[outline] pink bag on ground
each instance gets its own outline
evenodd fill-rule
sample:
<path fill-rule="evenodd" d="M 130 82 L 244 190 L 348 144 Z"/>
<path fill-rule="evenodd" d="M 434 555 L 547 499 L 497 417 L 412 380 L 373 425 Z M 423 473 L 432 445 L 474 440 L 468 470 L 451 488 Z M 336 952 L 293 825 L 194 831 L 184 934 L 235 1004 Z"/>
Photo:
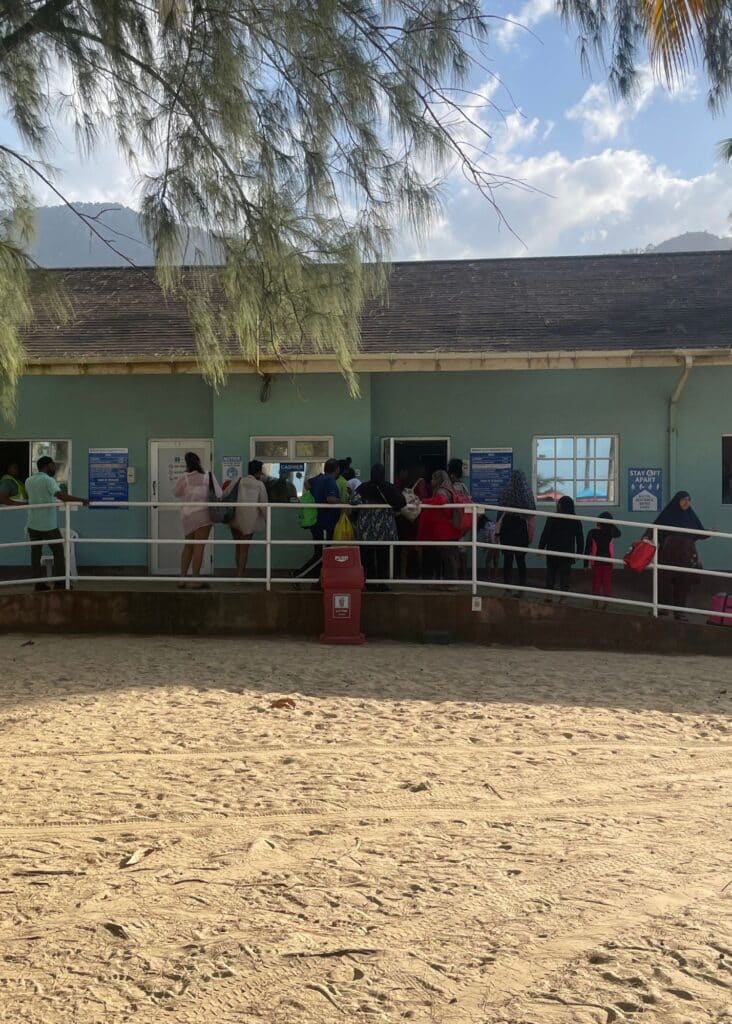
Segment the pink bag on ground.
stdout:
<path fill-rule="evenodd" d="M 732 613 L 732 594 L 726 593 L 717 593 L 712 598 L 711 607 L 712 611 Z M 717 625 L 732 626 L 732 617 L 725 617 L 721 615 L 712 615 L 707 620 L 708 624 Z"/>

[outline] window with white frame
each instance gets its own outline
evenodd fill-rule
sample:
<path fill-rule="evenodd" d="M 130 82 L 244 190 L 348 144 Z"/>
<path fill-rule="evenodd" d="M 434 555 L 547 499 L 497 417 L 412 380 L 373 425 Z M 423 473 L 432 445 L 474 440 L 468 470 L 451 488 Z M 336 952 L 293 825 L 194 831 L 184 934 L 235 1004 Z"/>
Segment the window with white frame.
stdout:
<path fill-rule="evenodd" d="M 0 476 L 6 473 L 9 465 L 16 464 L 23 480 L 37 472 L 36 464 L 39 458 L 47 456 L 53 459 L 56 464 L 56 479 L 63 489 L 70 489 L 71 467 L 71 440 L 36 440 L 22 439 L 18 440 L 4 439 L 0 441 Z"/>
<path fill-rule="evenodd" d="M 618 435 L 613 435 L 539 436 L 533 439 L 533 486 L 537 501 L 547 503 L 555 502 L 563 495 L 571 497 L 579 504 L 607 504 L 614 505 L 618 503 L 618 472 L 617 467 Z"/>
<path fill-rule="evenodd" d="M 262 461 L 264 465 L 264 473 L 269 480 L 285 480 L 293 487 L 299 498 L 303 494 L 304 481 L 322 471 L 323 463 L 333 456 L 333 436 L 250 437 L 250 458 Z"/>

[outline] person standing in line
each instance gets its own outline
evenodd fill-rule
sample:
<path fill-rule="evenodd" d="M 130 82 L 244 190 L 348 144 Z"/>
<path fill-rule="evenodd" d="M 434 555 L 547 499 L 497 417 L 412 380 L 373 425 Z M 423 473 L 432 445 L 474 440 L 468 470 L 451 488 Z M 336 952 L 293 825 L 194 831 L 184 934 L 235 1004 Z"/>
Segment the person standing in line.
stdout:
<path fill-rule="evenodd" d="M 21 479 L 21 472 L 19 464 L 14 460 L 8 464 L 5 474 L 0 479 L 0 503 L 9 505 L 18 504 L 27 504 L 28 498 L 25 486 Z"/>
<path fill-rule="evenodd" d="M 415 467 L 401 469 L 395 478 L 394 485 L 398 492 L 404 496 L 405 504 L 396 518 L 396 525 L 398 541 L 409 542 L 413 546 L 399 546 L 395 548 L 395 573 L 398 578 L 418 579 L 420 574 L 420 550 L 416 545 L 418 530 L 418 517 L 419 501 L 415 493 L 415 486 L 419 478 L 419 470 Z"/>
<path fill-rule="evenodd" d="M 198 455 L 193 452 L 187 452 L 184 457 L 187 471 L 181 475 L 175 485 L 174 496 L 186 502 L 181 509 L 180 513 L 185 541 L 181 555 L 181 576 L 186 577 L 190 567 L 192 577 L 199 578 L 206 544 L 193 542 L 207 540 L 210 534 L 212 523 L 210 509 L 207 503 L 214 497 L 218 500 L 222 495 L 221 489 L 211 471 L 204 471 Z M 203 589 L 209 586 L 205 583 L 193 583 L 192 589 Z M 178 586 L 182 587 L 186 584 L 181 582 Z"/>
<path fill-rule="evenodd" d="M 691 569 L 698 569 L 701 565 L 696 545 L 698 541 L 707 539 L 707 535 L 698 533 L 659 532 L 659 542 L 658 561 L 660 565 Z M 704 531 L 704 526 L 692 507 L 692 499 L 688 491 L 678 491 L 654 521 L 655 525 L 698 531 Z M 662 582 L 666 594 L 670 599 L 663 602 L 673 605 L 678 609 L 687 607 L 691 588 L 699 582 L 699 577 L 689 573 L 663 571 Z M 677 610 L 673 613 L 676 620 L 685 621 L 687 617 L 683 611 Z M 651 538 L 653 532 L 648 530 L 644 536 Z"/>
<path fill-rule="evenodd" d="M 337 480 L 340 475 L 340 469 L 338 460 L 331 458 L 326 461 L 323 468 L 323 472 L 312 478 L 309 482 L 313 502 L 317 505 L 337 505 L 342 504 Z M 316 523 L 311 532 L 313 537 L 317 558 L 297 574 L 311 576 L 317 575 L 317 568 L 322 560 L 323 548 L 323 541 L 332 540 L 334 530 L 341 513 L 340 509 L 318 508 L 317 513 Z"/>
<path fill-rule="evenodd" d="M 581 555 L 584 551 L 584 536 L 580 520 L 560 519 L 550 516 L 545 524 L 539 543 L 539 550 L 562 552 L 571 555 L 576 553 Z M 546 578 L 546 588 L 553 591 L 558 577 L 561 591 L 568 591 L 570 586 L 571 568 L 574 562 L 574 558 L 555 555 L 547 555 Z M 573 499 L 567 495 L 558 500 L 557 512 L 566 516 L 575 516 L 576 512 Z"/>
<path fill-rule="evenodd" d="M 597 558 L 614 558 L 614 541 L 621 536 L 621 532 L 612 522 L 613 516 L 608 512 L 602 512 L 596 527 L 588 531 L 584 554 Z M 606 562 L 590 561 L 589 566 L 592 572 L 592 594 L 597 597 L 603 596 L 612 597 L 612 582 L 613 564 Z M 595 602 L 596 607 L 600 602 Z"/>
<path fill-rule="evenodd" d="M 263 464 L 260 460 L 251 460 L 248 465 L 248 473 L 238 481 L 237 502 L 248 503 L 257 503 L 259 507 L 236 507 L 234 517 L 230 524 L 232 536 L 236 543 L 236 575 L 240 578 L 245 577 L 250 547 L 250 543 L 255 533 L 265 529 L 266 523 L 265 507 L 268 500 L 268 492 L 262 480 Z"/>
<path fill-rule="evenodd" d="M 352 468 L 352 458 L 338 460 L 339 472 L 336 482 L 338 488 L 341 504 L 349 504 L 351 497 L 351 491 L 348 485 L 348 480 L 352 472 L 355 477 Z"/>
<path fill-rule="evenodd" d="M 78 504 L 89 506 L 88 499 L 73 496 L 63 491 L 55 479 L 56 465 L 50 457 L 44 456 L 37 460 L 37 472 L 26 481 L 25 488 L 29 508 L 27 526 L 29 541 L 34 542 L 31 547 L 31 563 L 33 577 L 37 579 L 41 576 L 43 544 L 37 542 L 47 543 L 53 556 L 53 576 L 58 577 L 65 577 L 66 570 L 63 537 L 58 527 L 58 513 L 56 507 L 34 507 L 44 505 L 50 505 L 56 501 Z M 52 588 L 44 582 L 36 582 L 35 591 L 46 591 Z M 60 590 L 65 589 L 65 582 L 58 578 L 54 584 L 54 589 Z"/>
<path fill-rule="evenodd" d="M 422 544 L 428 541 L 453 541 L 455 537 L 452 510 L 439 507 L 452 503 L 452 492 L 450 479 L 446 471 L 438 470 L 433 473 L 431 480 L 431 496 L 421 502 L 422 508 L 418 521 L 418 543 Z M 458 578 L 458 558 L 457 549 L 452 546 L 439 547 L 430 543 L 422 548 L 422 570 L 425 579 L 439 579 L 454 580 Z"/>
<path fill-rule="evenodd" d="M 418 501 L 423 502 L 428 498 L 432 498 L 432 486 L 429 478 L 427 474 L 427 470 L 424 463 L 417 467 L 417 473 L 413 489 L 414 494 Z"/>
<path fill-rule="evenodd" d="M 450 459 L 447 470 L 450 481 L 452 492 L 455 494 L 460 494 L 470 500 L 470 494 L 468 489 L 464 482 L 463 475 L 463 461 L 458 458 Z"/>
<path fill-rule="evenodd" d="M 495 523 L 486 512 L 478 516 L 477 531 L 477 540 L 481 543 L 492 545 L 486 549 L 480 549 L 485 551 L 484 565 L 487 580 L 495 579 L 497 576 L 499 557 L 498 547 L 496 545 Z"/>
<path fill-rule="evenodd" d="M 365 544 L 362 550 L 366 579 L 386 579 L 389 573 L 389 547 L 380 545 L 367 546 L 369 541 L 397 541 L 396 515 L 406 504 L 406 499 L 397 487 L 387 481 L 384 464 L 376 464 L 372 467 L 370 479 L 360 485 L 356 493 L 354 501 L 357 508 L 355 529 L 357 539 Z M 369 509 L 357 509 L 360 503 L 368 505 L 383 505 L 383 508 Z M 389 588 L 383 583 L 377 585 L 377 589 L 384 591 Z"/>
<path fill-rule="evenodd" d="M 349 496 L 351 499 L 363 482 L 360 478 L 360 472 L 351 467 L 349 467 L 343 475 L 347 485 Z"/>
<path fill-rule="evenodd" d="M 317 529 L 317 518 L 318 510 L 311 507 L 315 500 L 311 491 L 311 480 L 305 479 L 303 486 L 303 491 L 300 501 L 300 509 L 298 515 L 298 521 L 301 528 L 309 531 L 313 540 L 313 553 L 300 568 L 292 571 L 291 578 L 301 578 L 307 576 L 310 569 L 316 565 L 321 559 L 322 549 L 318 542 L 320 538 Z"/>
<path fill-rule="evenodd" d="M 507 546 L 528 548 L 533 540 L 535 517 L 511 512 L 504 512 L 499 515 L 496 528 L 496 536 L 500 538 L 500 543 Z M 536 509 L 535 498 L 524 472 L 517 469 L 512 472 L 499 497 L 499 505 L 507 509 L 525 509 L 532 512 Z M 503 580 L 505 585 L 511 585 L 514 561 L 517 567 L 519 584 L 522 588 L 527 583 L 526 553 L 507 550 L 503 552 Z"/>
<path fill-rule="evenodd" d="M 450 482 L 453 499 L 453 503 L 458 502 L 462 499 L 470 501 L 471 495 L 463 479 L 463 461 L 457 457 L 449 461 L 447 470 Z M 468 579 L 468 560 L 466 548 L 461 547 L 455 549 L 458 561 L 458 576 L 462 579 Z"/>

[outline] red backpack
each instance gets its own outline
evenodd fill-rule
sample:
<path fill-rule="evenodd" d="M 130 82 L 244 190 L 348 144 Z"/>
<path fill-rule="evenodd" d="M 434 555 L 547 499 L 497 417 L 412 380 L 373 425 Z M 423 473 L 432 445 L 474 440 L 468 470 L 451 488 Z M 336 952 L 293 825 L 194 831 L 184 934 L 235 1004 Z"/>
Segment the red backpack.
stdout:
<path fill-rule="evenodd" d="M 452 517 L 451 524 L 455 532 L 455 539 L 459 539 L 472 529 L 472 513 L 463 510 L 459 508 L 452 509 Z M 473 505 L 472 499 L 466 493 L 451 491 L 451 504 L 462 505 Z"/>

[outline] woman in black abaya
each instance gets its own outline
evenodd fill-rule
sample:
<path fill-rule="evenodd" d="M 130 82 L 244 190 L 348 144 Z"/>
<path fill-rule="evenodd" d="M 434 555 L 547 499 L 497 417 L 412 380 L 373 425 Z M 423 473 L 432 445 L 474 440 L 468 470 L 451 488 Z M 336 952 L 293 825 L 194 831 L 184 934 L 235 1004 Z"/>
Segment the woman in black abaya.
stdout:
<path fill-rule="evenodd" d="M 701 565 L 696 546 L 698 541 L 706 539 L 706 535 L 695 533 L 671 532 L 659 531 L 659 548 L 658 559 L 659 565 L 672 566 L 687 569 L 699 569 Z M 691 495 L 686 491 L 678 491 L 655 520 L 655 525 L 673 527 L 679 530 L 704 531 L 703 525 L 691 506 Z M 686 572 L 676 573 L 664 570 L 661 578 L 670 599 L 664 602 L 684 609 L 687 605 L 691 588 L 699 582 L 699 578 L 694 574 Z M 676 610 L 673 617 L 684 620 L 686 617 L 683 612 Z"/>

